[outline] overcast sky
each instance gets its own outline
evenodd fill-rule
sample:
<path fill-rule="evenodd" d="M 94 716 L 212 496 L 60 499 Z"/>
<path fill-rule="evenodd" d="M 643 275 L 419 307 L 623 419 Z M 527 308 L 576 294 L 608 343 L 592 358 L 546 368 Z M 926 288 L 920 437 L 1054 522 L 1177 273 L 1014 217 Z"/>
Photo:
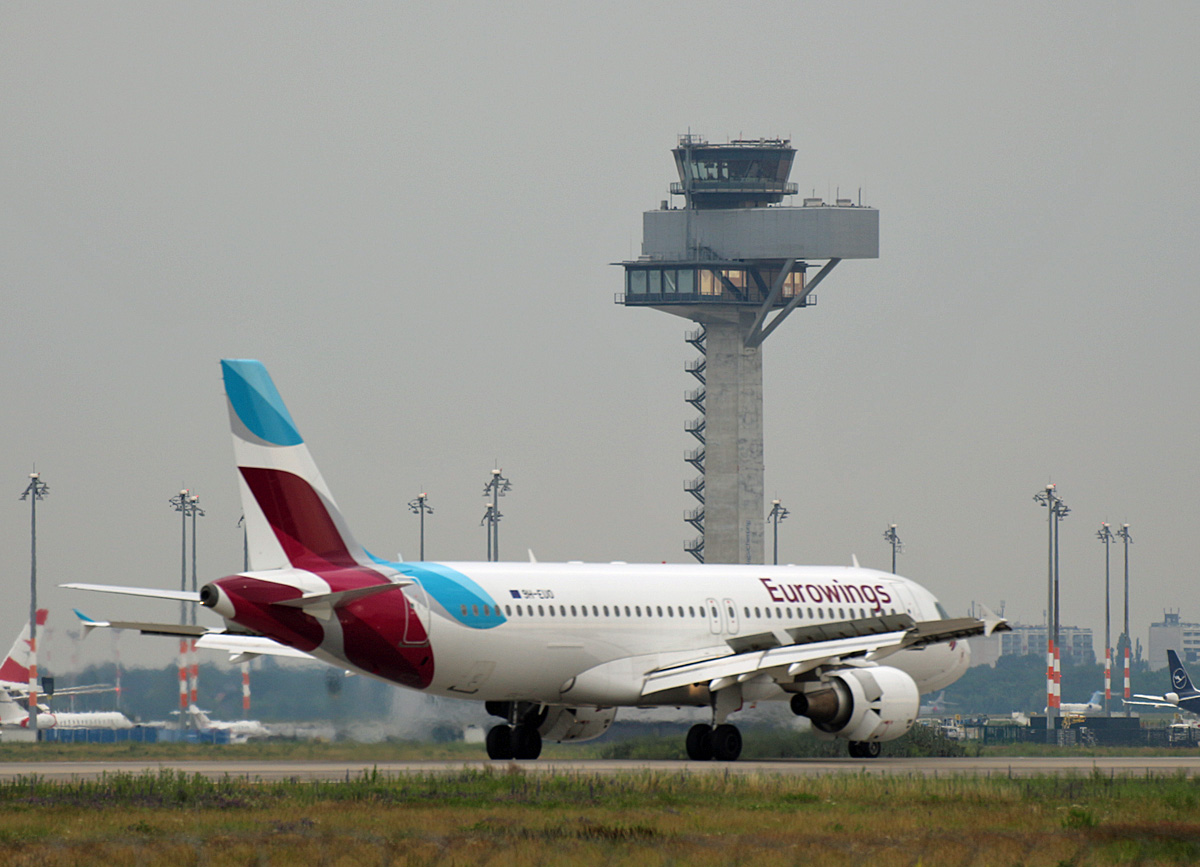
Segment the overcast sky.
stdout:
<path fill-rule="evenodd" d="M 1062 621 L 1104 630 L 1102 521 L 1131 523 L 1132 625 L 1136 639 L 1170 607 L 1199 622 L 1200 382 L 1200 169 L 1200 7 L 1192 3 L 597 3 L 447 4 L 381 3 L 0 4 L 0 348 L 4 362 L 0 468 L 10 498 L 0 517 L 9 605 L 0 609 L 0 644 L 27 618 L 29 507 L 17 499 L 34 464 L 52 490 L 38 511 L 40 599 L 51 608 L 53 663 L 107 657 L 112 641 L 92 638 L 82 651 L 65 641 L 74 605 L 96 616 L 176 617 L 176 607 L 57 590 L 67 580 L 179 586 L 179 520 L 166 501 L 184 485 L 201 495 L 200 581 L 241 568 L 240 517 L 218 358 L 257 357 L 267 364 L 359 540 L 380 556 L 417 555 L 417 522 L 405 503 L 428 490 L 427 557 L 484 559 L 483 488 L 496 461 L 512 482 L 499 543 L 505 559 L 691 561 L 684 551 L 689 406 L 683 319 L 613 304 L 623 276 L 611 263 L 638 255 L 642 213 L 667 198 L 676 135 L 790 138 L 798 151 L 791 180 L 829 199 L 839 190 L 881 210 L 881 258 L 843 263 L 820 288 L 818 306 L 797 313 L 765 343 L 766 490 L 792 510 L 779 538 L 782 562 L 890 565 L 883 530 L 895 522 L 906 547 L 899 570 L 929 587 L 956 614 L 978 599 L 1025 623 L 1042 621 L 1046 595 L 1046 518 L 1031 496 L 1053 481 L 1073 511 L 1062 527 Z M 148 639 L 122 639 L 124 663 L 165 662 L 171 649 Z M 1114 643 L 1121 617 L 1119 583 L 1114 582 Z"/>

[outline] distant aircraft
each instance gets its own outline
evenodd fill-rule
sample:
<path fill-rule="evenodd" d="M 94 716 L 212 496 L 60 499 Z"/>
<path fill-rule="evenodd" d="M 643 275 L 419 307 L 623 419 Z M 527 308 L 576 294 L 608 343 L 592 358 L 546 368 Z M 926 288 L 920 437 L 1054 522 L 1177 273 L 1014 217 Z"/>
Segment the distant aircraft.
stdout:
<path fill-rule="evenodd" d="M 26 698 L 29 694 L 29 670 L 32 657 L 29 625 L 26 621 L 4 660 L 0 665 L 0 689 L 12 696 Z M 55 689 L 54 695 L 70 695 L 91 694 L 114 691 L 112 684 L 91 684 Z M 36 609 L 36 622 L 39 629 L 45 625 L 48 613 L 46 609 Z"/>
<path fill-rule="evenodd" d="M 620 707 L 689 706 L 709 709 L 712 722 L 693 725 L 685 741 L 691 760 L 739 758 L 743 738 L 728 718 L 745 704 L 767 700 L 788 700 L 794 713 L 809 718 L 820 737 L 846 739 L 852 757 L 878 756 L 881 742 L 901 737 L 917 720 L 920 693 L 944 689 L 969 667 L 967 637 L 1009 628 L 1000 617 L 950 619 L 933 594 L 913 581 L 885 572 L 855 567 L 720 565 L 389 562 L 371 555 L 355 541 L 266 368 L 256 360 L 223 360 L 222 365 L 246 524 L 251 570 L 207 583 L 199 592 L 78 584 L 65 587 L 200 603 L 225 618 L 227 629 L 110 621 L 91 624 L 199 638 L 198 646 L 223 647 L 241 659 L 264 653 L 298 654 L 429 694 L 482 700 L 489 712 L 505 721 L 488 731 L 487 752 L 492 759 L 536 759 L 543 740 L 583 742 L 606 732 Z M 367 411 L 355 423 L 371 424 Z"/>
<path fill-rule="evenodd" d="M 230 741 L 234 743 L 241 743 L 253 738 L 269 737 L 271 733 L 259 720 L 219 721 L 212 721 L 207 713 L 199 708 L 194 704 L 190 704 L 188 711 L 188 724 L 190 728 L 201 731 L 217 730 L 229 732 Z"/>
<path fill-rule="evenodd" d="M 938 695 L 930 699 L 928 703 L 920 705 L 919 712 L 920 716 L 936 716 L 945 713 L 948 707 L 955 703 L 945 701 L 945 690 L 942 690 Z"/>
<path fill-rule="evenodd" d="M 1173 691 L 1158 696 L 1135 694 L 1132 700 L 1125 700 L 1124 704 L 1132 706 L 1152 707 L 1181 710 L 1200 715 L 1200 692 L 1194 686 L 1176 651 L 1167 649 L 1168 664 Z"/>
<path fill-rule="evenodd" d="M 133 723 L 121 713 L 116 711 L 73 712 L 54 712 L 47 706 L 38 703 L 37 729 L 66 728 L 124 729 L 133 728 Z M 28 728 L 29 713 L 6 690 L 0 690 L 0 726 Z"/>
<path fill-rule="evenodd" d="M 1088 702 L 1084 703 L 1073 703 L 1065 702 L 1060 704 L 1060 710 L 1064 713 L 1073 713 L 1082 714 L 1093 713 L 1103 711 L 1103 702 L 1104 690 L 1098 690 L 1093 693 Z"/>

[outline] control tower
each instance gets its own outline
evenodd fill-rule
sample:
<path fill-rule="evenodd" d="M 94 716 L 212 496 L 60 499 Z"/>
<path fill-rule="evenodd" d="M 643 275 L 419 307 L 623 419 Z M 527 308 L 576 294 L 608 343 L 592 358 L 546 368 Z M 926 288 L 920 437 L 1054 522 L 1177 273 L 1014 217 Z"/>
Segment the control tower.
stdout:
<path fill-rule="evenodd" d="M 699 136 L 683 135 L 673 151 L 679 180 L 670 187 L 671 196 L 682 197 L 682 208 L 664 200 L 658 210 L 644 212 L 642 252 L 637 260 L 623 262 L 626 289 L 616 300 L 627 307 L 648 307 L 688 318 L 699 325 L 685 337 L 701 355 L 685 366 L 699 384 L 684 397 L 700 414 L 684 426 L 699 444 L 684 457 L 700 474 L 684 485 L 700 504 L 684 517 L 701 534 L 684 546 L 701 562 L 761 564 L 765 556 L 762 343 L 795 309 L 815 304 L 814 290 L 843 259 L 878 258 L 878 211 L 847 199 L 802 198 L 800 207 L 782 204 L 797 194 L 797 185 L 788 181 L 795 153 L 788 140 L 766 139 L 709 143 Z"/>

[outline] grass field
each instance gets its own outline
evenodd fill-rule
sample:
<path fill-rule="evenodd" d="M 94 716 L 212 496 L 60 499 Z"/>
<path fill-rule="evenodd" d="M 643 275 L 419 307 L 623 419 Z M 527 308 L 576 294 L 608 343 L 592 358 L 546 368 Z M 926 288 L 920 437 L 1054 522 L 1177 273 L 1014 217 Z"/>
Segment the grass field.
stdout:
<path fill-rule="evenodd" d="M 146 776 L 114 775 L 95 781 L 48 783 L 33 775 L 0 785 L 0 865 L 128 864 L 155 865 L 558 865 L 755 865 L 870 865 L 1137 865 L 1188 864 L 1200 862 L 1200 783 L 1181 778 L 1066 777 L 1015 779 L 873 777 L 843 774 L 817 778 L 671 773 L 553 776 L 527 773 L 514 764 L 505 769 L 391 779 L 370 772 L 346 782 L 254 783 L 231 779 L 214 781 L 170 772 Z"/>

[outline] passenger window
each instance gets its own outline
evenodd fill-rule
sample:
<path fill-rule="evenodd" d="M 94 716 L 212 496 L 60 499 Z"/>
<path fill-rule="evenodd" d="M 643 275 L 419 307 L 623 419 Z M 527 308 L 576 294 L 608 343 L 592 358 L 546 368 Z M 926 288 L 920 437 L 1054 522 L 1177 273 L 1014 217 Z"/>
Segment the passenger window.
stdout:
<path fill-rule="evenodd" d="M 541 616 L 545 616 L 544 609 L 543 605 L 538 605 L 538 615 Z"/>
<path fill-rule="evenodd" d="M 748 607 L 744 607 L 744 615 L 748 620 L 750 616 L 750 612 Z M 731 612 L 731 618 L 732 616 L 732 610 Z"/>
<path fill-rule="evenodd" d="M 610 616 L 609 609 L 607 605 L 606 605 L 602 608 L 605 617 L 609 617 Z"/>
<path fill-rule="evenodd" d="M 838 610 L 838 614 L 840 619 L 844 619 L 845 615 L 843 610 L 844 609 L 840 608 Z"/>
<path fill-rule="evenodd" d="M 483 616 L 487 617 L 491 616 L 490 605 L 485 604 L 483 607 Z"/>
<path fill-rule="evenodd" d="M 767 610 L 767 619 L 770 620 L 771 618 L 771 610 L 769 607 Z"/>
<path fill-rule="evenodd" d="M 757 606 L 754 610 L 755 614 L 755 617 L 761 619 L 761 612 L 760 610 Z"/>
<path fill-rule="evenodd" d="M 576 607 L 577 606 L 572 605 L 571 608 L 571 614 L 573 617 L 577 616 Z"/>
<path fill-rule="evenodd" d="M 674 616 L 673 612 L 673 608 L 669 605 L 667 608 L 667 613 L 668 617 L 672 617 Z"/>
<path fill-rule="evenodd" d="M 552 606 L 547 606 L 549 614 L 552 618 L 555 614 L 555 611 L 553 606 L 551 605 Z"/>
<path fill-rule="evenodd" d="M 599 610 L 597 606 L 593 605 L 593 616 L 597 617 L 601 616 L 599 614 Z"/>
<path fill-rule="evenodd" d="M 468 616 L 468 610 L 466 604 L 461 604 L 461 615 L 464 617 Z"/>
<path fill-rule="evenodd" d="M 511 617 L 512 615 L 512 611 L 511 606 L 507 605 L 506 604 L 505 609 L 506 615 Z"/>
<path fill-rule="evenodd" d="M 640 617 L 641 615 L 641 607 L 639 606 L 635 606 L 635 611 L 636 615 Z"/>
<path fill-rule="evenodd" d="M 630 610 L 630 606 L 626 605 L 625 608 L 625 616 L 628 617 L 632 616 Z"/>
<path fill-rule="evenodd" d="M 661 606 L 657 606 L 657 615 L 660 617 L 664 616 L 663 615 L 663 611 Z"/>
<path fill-rule="evenodd" d="M 478 605 L 472 605 L 472 612 L 473 616 L 479 616 L 479 612 Z"/>
<path fill-rule="evenodd" d="M 561 616 L 565 617 L 566 615 L 566 607 L 560 605 L 560 612 Z"/>
<path fill-rule="evenodd" d="M 695 610 L 694 606 L 689 606 L 689 616 L 693 618 L 695 618 L 696 617 Z"/>
<path fill-rule="evenodd" d="M 714 620 L 719 617 L 718 611 L 715 607 L 711 607 L 711 616 Z"/>

